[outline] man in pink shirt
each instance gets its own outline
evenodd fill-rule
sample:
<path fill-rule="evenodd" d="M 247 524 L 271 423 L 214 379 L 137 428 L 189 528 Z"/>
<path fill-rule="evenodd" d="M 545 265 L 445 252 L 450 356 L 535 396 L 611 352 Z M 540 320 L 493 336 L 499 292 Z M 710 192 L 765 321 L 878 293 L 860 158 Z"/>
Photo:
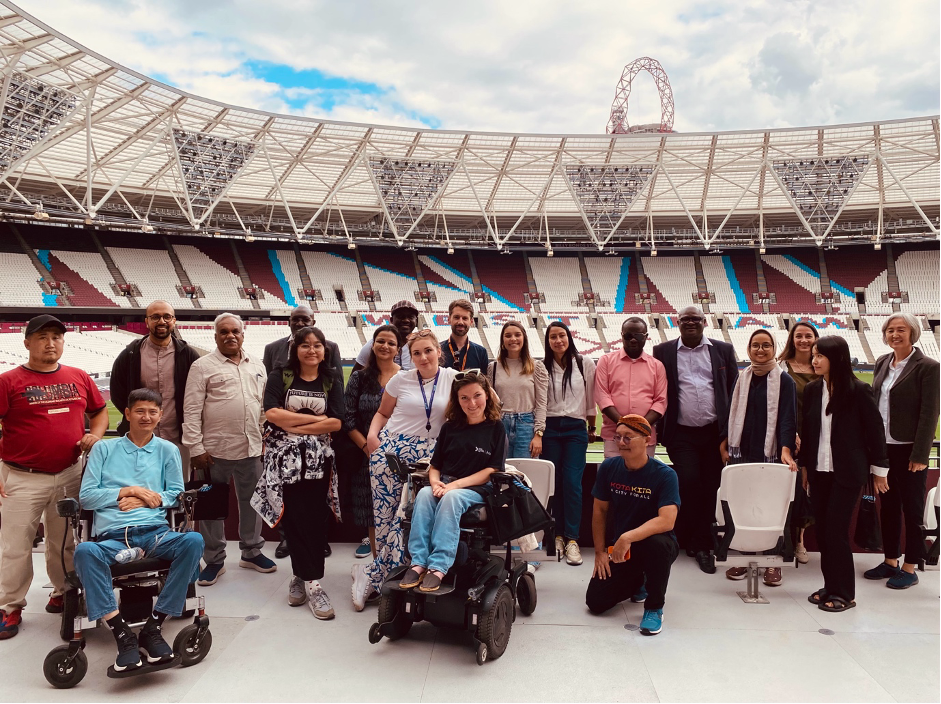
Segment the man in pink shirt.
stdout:
<path fill-rule="evenodd" d="M 629 414 L 642 415 L 653 427 L 665 412 L 667 401 L 667 381 L 665 369 L 662 363 L 644 351 L 644 346 L 648 338 L 646 322 L 642 318 L 634 316 L 624 321 L 621 332 L 623 348 L 608 353 L 601 358 L 597 366 L 594 383 L 595 400 L 604 417 L 601 434 L 604 441 L 604 453 L 606 458 L 620 456 L 615 439 L 615 428 L 620 417 Z M 652 457 L 656 446 L 656 433 L 652 432 L 647 441 L 647 454 Z"/>

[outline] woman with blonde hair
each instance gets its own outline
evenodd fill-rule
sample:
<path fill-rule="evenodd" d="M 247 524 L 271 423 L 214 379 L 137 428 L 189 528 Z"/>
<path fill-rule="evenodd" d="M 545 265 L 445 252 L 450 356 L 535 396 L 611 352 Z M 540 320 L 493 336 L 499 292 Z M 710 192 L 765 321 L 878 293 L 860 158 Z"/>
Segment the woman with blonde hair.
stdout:
<path fill-rule="evenodd" d="M 520 321 L 510 320 L 503 325 L 500 337 L 500 347 L 497 359 L 488 366 L 487 375 L 493 388 L 499 396 L 503 406 L 502 419 L 508 440 L 508 457 L 539 457 L 542 451 L 542 439 L 546 426 L 547 397 L 549 378 L 543 362 L 532 358 L 529 349 L 526 330 Z"/>

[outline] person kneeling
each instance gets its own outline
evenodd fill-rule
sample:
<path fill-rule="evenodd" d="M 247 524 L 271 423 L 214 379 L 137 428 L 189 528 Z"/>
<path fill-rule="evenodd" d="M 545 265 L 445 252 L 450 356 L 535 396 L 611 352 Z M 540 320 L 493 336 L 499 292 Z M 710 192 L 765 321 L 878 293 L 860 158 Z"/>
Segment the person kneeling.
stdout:
<path fill-rule="evenodd" d="M 501 419 L 499 403 L 485 376 L 474 370 L 457 374 L 453 383 L 446 415 L 430 464 L 429 485 L 420 490 L 415 500 L 408 546 L 412 564 L 400 583 L 401 588 L 419 587 L 421 592 L 434 592 L 440 588 L 442 580 L 454 562 L 459 540 L 461 515 L 472 506 L 483 503 L 483 496 L 490 491 L 489 478 L 494 471 L 503 471 L 507 437 Z"/>
<path fill-rule="evenodd" d="M 600 466 L 592 493 L 594 498 L 592 529 L 595 552 L 595 563 L 585 602 L 592 613 L 600 614 L 642 590 L 646 576 L 646 596 L 640 630 L 643 635 L 655 635 L 661 631 L 665 598 L 671 567 L 679 551 L 673 530 L 680 503 L 678 481 L 675 472 L 665 464 L 646 455 L 646 443 L 652 428 L 643 416 L 633 414 L 620 417 L 614 431 L 621 457 L 607 458 Z M 609 508 L 613 505 L 612 535 L 606 540 L 606 527 Z M 606 547 L 613 543 L 610 555 Z"/>
<path fill-rule="evenodd" d="M 162 624 L 168 615 L 180 616 L 185 606 L 187 587 L 197 578 L 204 542 L 199 532 L 172 532 L 167 520 L 167 509 L 175 506 L 184 486 L 180 453 L 175 444 L 156 437 L 153 432 L 161 417 L 162 397 L 157 391 L 139 388 L 129 394 L 125 416 L 130 424 L 127 434 L 118 440 L 97 443 L 90 453 L 81 486 L 79 498 L 83 509 L 94 511 L 92 534 L 97 536 L 97 542 L 82 542 L 75 549 L 75 567 L 84 587 L 89 620 L 104 620 L 114 635 L 118 649 L 114 669 L 119 672 L 141 666 L 139 647 L 144 649 L 149 663 L 156 664 L 173 658 L 173 651 L 161 635 Z M 111 566 L 117 562 L 126 562 L 145 557 L 171 561 L 169 573 L 151 615 L 137 637 L 120 615 L 112 586 Z"/>

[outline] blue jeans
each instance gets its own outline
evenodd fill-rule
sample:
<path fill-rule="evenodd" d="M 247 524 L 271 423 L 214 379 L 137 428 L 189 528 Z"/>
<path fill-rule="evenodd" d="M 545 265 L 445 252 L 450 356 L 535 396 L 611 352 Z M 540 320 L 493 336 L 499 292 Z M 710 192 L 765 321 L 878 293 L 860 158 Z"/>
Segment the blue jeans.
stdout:
<path fill-rule="evenodd" d="M 507 458 L 530 458 L 530 445 L 535 433 L 535 415 L 531 413 L 502 413 L 502 420 L 507 436 Z"/>
<path fill-rule="evenodd" d="M 474 505 L 483 503 L 483 497 L 476 491 L 469 489 L 455 489 L 447 492 L 439 499 L 433 496 L 431 487 L 424 487 L 419 492 L 414 503 L 408 547 L 413 565 L 420 566 L 446 574 L 454 563 L 460 534 L 460 519 L 463 513 Z"/>
<path fill-rule="evenodd" d="M 168 560 L 172 563 L 166 582 L 157 599 L 155 610 L 171 616 L 180 616 L 185 605 L 187 586 L 197 578 L 204 545 L 203 537 L 197 532 L 172 532 L 167 525 L 153 526 L 136 526 L 128 528 L 125 543 L 125 532 L 121 530 L 103 534 L 97 542 L 83 542 L 76 546 L 74 559 L 76 571 L 84 586 L 89 620 L 98 620 L 119 608 L 114 594 L 110 566 L 116 563 L 115 555 L 129 546 L 145 549 L 146 557 Z"/>
<path fill-rule="evenodd" d="M 555 469 L 555 493 L 553 498 L 552 509 L 558 533 L 567 539 L 578 540 L 582 514 L 582 478 L 585 467 L 588 442 L 587 426 L 585 420 L 568 417 L 549 417 L 543 441 L 541 458 L 553 462 Z"/>

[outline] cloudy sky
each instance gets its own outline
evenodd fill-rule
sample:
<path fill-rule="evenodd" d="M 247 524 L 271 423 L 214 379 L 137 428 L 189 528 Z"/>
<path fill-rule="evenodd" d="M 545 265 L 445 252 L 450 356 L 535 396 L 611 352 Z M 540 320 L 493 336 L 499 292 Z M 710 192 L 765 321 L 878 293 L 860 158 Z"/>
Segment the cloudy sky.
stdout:
<path fill-rule="evenodd" d="M 466 3 L 338 0 L 18 0 L 22 9 L 95 51 L 151 77 L 203 96 L 242 106 L 327 119 L 464 130 L 603 133 L 621 70 L 632 59 L 648 55 L 661 61 L 672 83 L 676 108 L 675 129 L 686 132 L 843 123 L 935 114 L 939 113 L 939 3 L 935 0 L 770 0 L 625 2 L 498 0 Z M 628 116 L 632 124 L 659 121 L 659 100 L 652 80 L 644 73 L 634 81 Z"/>

